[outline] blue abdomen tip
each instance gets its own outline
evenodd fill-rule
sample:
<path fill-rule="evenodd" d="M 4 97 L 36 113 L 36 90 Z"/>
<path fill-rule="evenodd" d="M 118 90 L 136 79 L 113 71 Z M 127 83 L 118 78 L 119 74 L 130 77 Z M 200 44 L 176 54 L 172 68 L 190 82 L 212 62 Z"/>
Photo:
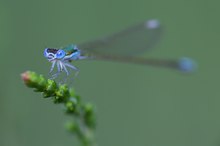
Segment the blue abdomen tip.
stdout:
<path fill-rule="evenodd" d="M 179 59 L 178 63 L 180 71 L 188 73 L 193 72 L 197 69 L 197 66 L 196 62 L 191 59 L 186 57 L 183 57 Z"/>

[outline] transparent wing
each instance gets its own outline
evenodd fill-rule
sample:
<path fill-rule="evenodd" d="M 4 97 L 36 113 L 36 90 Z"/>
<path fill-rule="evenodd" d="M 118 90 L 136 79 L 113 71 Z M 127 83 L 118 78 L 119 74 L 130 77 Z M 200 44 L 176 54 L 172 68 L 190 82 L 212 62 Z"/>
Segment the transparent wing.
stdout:
<path fill-rule="evenodd" d="M 122 31 L 109 36 L 105 37 L 92 41 L 86 43 L 80 44 L 78 46 L 80 50 L 83 50 L 83 52 L 89 53 L 95 56 L 109 55 L 118 56 L 133 56 L 142 53 L 147 50 L 153 48 L 156 43 L 160 40 L 162 32 L 162 29 L 159 23 L 159 21 L 155 20 L 149 20 L 136 25 Z"/>

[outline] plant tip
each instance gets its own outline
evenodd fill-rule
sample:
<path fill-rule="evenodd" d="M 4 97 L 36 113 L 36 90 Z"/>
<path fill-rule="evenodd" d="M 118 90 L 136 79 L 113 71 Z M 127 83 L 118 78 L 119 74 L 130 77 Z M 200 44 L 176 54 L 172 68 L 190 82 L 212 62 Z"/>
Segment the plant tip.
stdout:
<path fill-rule="evenodd" d="M 30 75 L 29 71 L 27 71 L 21 74 L 21 76 L 22 80 L 26 83 L 28 83 L 30 80 Z"/>

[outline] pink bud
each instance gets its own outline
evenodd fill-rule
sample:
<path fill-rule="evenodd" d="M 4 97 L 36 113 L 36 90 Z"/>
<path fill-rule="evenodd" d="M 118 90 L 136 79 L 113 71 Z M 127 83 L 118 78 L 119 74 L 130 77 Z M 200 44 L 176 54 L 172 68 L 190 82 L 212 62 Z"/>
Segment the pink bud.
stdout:
<path fill-rule="evenodd" d="M 25 84 L 29 84 L 30 82 L 30 73 L 31 72 L 27 71 L 23 73 L 22 72 L 21 77 Z"/>

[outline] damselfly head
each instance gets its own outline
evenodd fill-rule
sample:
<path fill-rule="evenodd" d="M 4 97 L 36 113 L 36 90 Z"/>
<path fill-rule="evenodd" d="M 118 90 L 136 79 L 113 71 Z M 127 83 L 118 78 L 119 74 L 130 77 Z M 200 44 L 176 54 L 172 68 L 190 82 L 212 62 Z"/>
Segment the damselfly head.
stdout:
<path fill-rule="evenodd" d="M 55 56 L 58 50 L 58 49 L 49 48 L 45 48 L 44 52 L 44 56 L 50 61 L 55 59 Z"/>
<path fill-rule="evenodd" d="M 44 50 L 44 56 L 50 61 L 56 60 L 60 60 L 65 57 L 66 54 L 65 51 L 61 50 L 61 49 L 47 48 Z"/>

